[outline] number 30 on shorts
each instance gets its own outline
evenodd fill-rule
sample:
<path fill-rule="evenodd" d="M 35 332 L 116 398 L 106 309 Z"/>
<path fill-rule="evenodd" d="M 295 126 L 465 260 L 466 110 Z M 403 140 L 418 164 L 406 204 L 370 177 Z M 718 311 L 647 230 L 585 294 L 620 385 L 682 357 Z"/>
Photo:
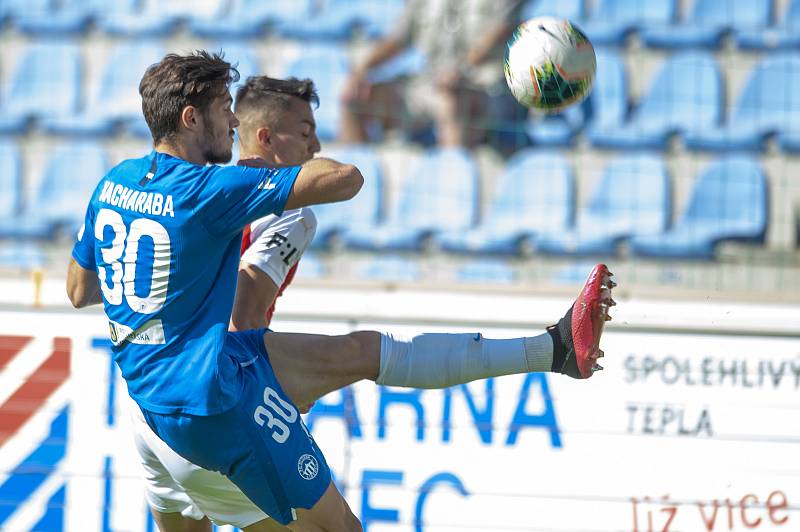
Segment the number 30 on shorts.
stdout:
<path fill-rule="evenodd" d="M 297 419 L 298 413 L 292 404 L 287 402 L 279 396 L 275 390 L 270 387 L 265 387 L 263 397 L 264 405 L 258 406 L 254 412 L 254 420 L 262 427 L 266 425 L 267 428 L 272 429 L 272 436 L 275 441 L 279 443 L 283 443 L 290 437 L 290 430 L 286 423 L 293 424 Z M 275 413 L 286 422 L 276 418 Z"/>

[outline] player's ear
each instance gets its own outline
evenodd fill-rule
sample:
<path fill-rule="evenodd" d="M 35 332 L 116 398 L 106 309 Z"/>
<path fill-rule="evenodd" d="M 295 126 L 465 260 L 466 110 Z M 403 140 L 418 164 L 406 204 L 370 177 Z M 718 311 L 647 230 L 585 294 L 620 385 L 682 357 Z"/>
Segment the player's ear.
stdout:
<path fill-rule="evenodd" d="M 198 109 L 190 105 L 183 108 L 180 117 L 181 124 L 188 129 L 194 129 L 198 124 L 198 116 L 199 114 Z"/>
<path fill-rule="evenodd" d="M 261 127 L 256 130 L 256 138 L 258 145 L 265 148 L 270 146 L 272 138 L 271 135 L 271 131 L 266 127 Z"/>

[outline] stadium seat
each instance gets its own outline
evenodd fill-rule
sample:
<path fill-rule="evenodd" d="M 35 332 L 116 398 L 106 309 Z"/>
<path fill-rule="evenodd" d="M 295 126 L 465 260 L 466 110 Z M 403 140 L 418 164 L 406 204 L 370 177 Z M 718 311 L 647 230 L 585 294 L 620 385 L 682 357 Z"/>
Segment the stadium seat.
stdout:
<path fill-rule="evenodd" d="M 603 129 L 596 127 L 589 133 L 594 146 L 625 149 L 634 148 L 665 149 L 671 135 L 716 127 L 721 121 L 724 91 L 720 70 L 712 54 L 702 51 L 677 52 L 665 61 L 658 74 L 654 76 L 649 88 L 633 111 L 630 119 L 622 127 L 616 125 Z"/>
<path fill-rule="evenodd" d="M 532 115 L 527 126 L 527 133 L 534 145 L 567 146 L 572 144 L 574 136 L 588 125 L 588 131 L 595 128 L 606 130 L 620 127 L 626 116 L 628 104 L 628 78 L 623 61 L 618 53 L 608 48 L 596 48 L 597 67 L 596 76 L 592 90 L 587 99 L 582 105 L 574 105 L 561 113 L 545 117 Z"/>
<path fill-rule="evenodd" d="M 95 20 L 99 23 L 104 19 L 111 19 L 122 17 L 131 16 L 137 8 L 138 0 L 63 0 L 59 1 L 49 0 L 36 0 L 32 2 L 27 0 L 19 4 L 26 4 L 26 10 L 33 6 L 33 12 L 26 15 L 24 10 L 15 20 L 15 24 L 22 32 L 44 34 L 51 36 L 55 34 L 78 34 L 86 30 L 87 26 L 91 20 Z M 46 12 L 42 11 L 40 7 L 46 5 Z M 15 3 L 19 0 L 10 0 Z"/>
<path fill-rule="evenodd" d="M 434 237 L 440 249 L 453 252 L 469 252 L 513 254 L 519 253 L 523 242 L 542 232 L 564 232 L 572 224 L 574 210 L 574 178 L 566 158 L 556 153 L 547 153 L 530 148 L 516 153 L 509 162 L 493 187 L 495 191 L 490 205 L 480 224 L 466 231 L 462 229 L 440 233 Z"/>
<path fill-rule="evenodd" d="M 517 274 L 513 266 L 504 261 L 499 260 L 481 259 L 467 262 L 458 268 L 455 276 L 457 281 L 463 283 L 480 283 L 509 284 L 514 283 L 517 279 Z"/>
<path fill-rule="evenodd" d="M 112 133 L 119 124 L 127 124 L 131 122 L 143 121 L 140 97 L 138 91 L 139 83 L 146 69 L 163 57 L 164 52 L 160 45 L 146 41 L 126 42 L 115 47 L 106 59 L 100 81 L 93 85 L 84 111 L 71 116 L 47 118 L 42 121 L 42 126 L 50 132 L 75 135 L 107 135 Z"/>
<path fill-rule="evenodd" d="M 386 34 L 398 20 L 402 14 L 405 2 L 401 0 L 324 0 L 318 2 L 308 18 L 296 22 L 290 25 L 284 25 L 278 30 L 286 37 L 302 39 L 337 40 L 349 40 L 357 28 L 363 28 L 366 34 L 371 37 L 379 37 Z"/>
<path fill-rule="evenodd" d="M 465 230 L 473 226 L 477 217 L 479 188 L 477 167 L 469 152 L 460 148 L 432 149 L 420 158 L 411 170 L 399 193 L 397 206 L 390 213 L 384 223 L 378 226 L 354 228 L 344 236 L 346 243 L 353 248 L 370 249 L 391 249 L 420 250 L 426 238 L 436 232 L 452 230 Z"/>
<path fill-rule="evenodd" d="M 98 21 L 101 28 L 110 34 L 128 36 L 147 36 L 152 37 L 165 36 L 171 33 L 180 22 L 189 20 L 194 17 L 218 17 L 223 12 L 225 4 L 222 0 L 151 0 L 143 4 L 145 8 L 140 11 L 131 11 L 112 17 L 103 17 Z"/>
<path fill-rule="evenodd" d="M 687 147 L 698 149 L 721 150 L 758 150 L 762 148 L 765 136 L 774 133 L 793 132 L 800 117 L 800 55 L 785 52 L 769 55 L 752 69 L 741 93 L 726 123 L 720 127 L 711 127 L 688 132 L 686 136 Z"/>
<path fill-rule="evenodd" d="M 15 226 L 21 204 L 22 190 L 22 178 L 20 153 L 16 144 L 0 139 L 0 188 L 3 192 L 0 196 L 0 238 L 7 236 L 9 231 Z"/>
<path fill-rule="evenodd" d="M 20 31 L 36 31 L 37 25 L 42 21 L 47 19 L 55 9 L 56 5 L 56 0 L 2 0 L 0 10 L 10 19 L 10 23 Z"/>
<path fill-rule="evenodd" d="M 768 220 L 768 203 L 766 178 L 758 162 L 746 156 L 735 155 L 725 157 L 712 163 L 695 182 L 687 208 L 681 217 L 673 227 L 660 235 L 638 236 L 631 240 L 631 251 L 639 256 L 705 259 L 713 258 L 716 244 L 725 240 L 733 240 L 759 243 L 764 241 Z"/>
<path fill-rule="evenodd" d="M 109 169 L 103 148 L 97 143 L 80 143 L 61 144 L 51 150 L 42 177 L 37 186 L 35 195 L 27 202 L 17 222 L 18 226 L 14 236 L 21 238 L 54 239 L 65 235 L 74 236 L 84 221 L 85 213 L 92 192 L 101 179 Z"/>
<path fill-rule="evenodd" d="M 18 133 L 25 129 L 29 119 L 56 116 L 70 116 L 76 111 L 80 95 L 81 74 L 79 49 L 74 43 L 55 41 L 34 41 L 23 52 L 10 79 L 9 90 L 4 92 L 0 109 L 0 132 Z"/>
<path fill-rule="evenodd" d="M 319 108 L 315 112 L 315 117 L 317 128 L 317 133 L 320 139 L 327 140 L 335 138 L 338 134 L 341 111 L 340 96 L 349 71 L 349 63 L 346 49 L 333 43 L 325 46 L 305 46 L 297 57 L 287 65 L 282 77 L 311 78 L 315 83 L 319 94 L 320 102 Z"/>
<path fill-rule="evenodd" d="M 676 0 L 600 0 L 589 19 L 581 23 L 580 27 L 594 44 L 618 45 L 623 44 L 626 37 L 631 31 L 637 31 L 641 28 L 661 28 L 674 24 L 676 17 Z"/>
<path fill-rule="evenodd" d="M 535 17 L 546 16 L 550 16 L 567 19 L 579 22 L 585 18 L 585 11 L 584 0 L 528 0 L 524 5 L 521 12 L 521 20 L 527 20 Z"/>
<path fill-rule="evenodd" d="M 231 5 L 217 13 L 207 16 L 195 16 L 189 23 L 192 33 L 199 36 L 221 38 L 240 38 L 261 37 L 265 28 L 269 25 L 279 31 L 285 27 L 290 27 L 300 21 L 307 20 L 311 15 L 312 0 L 293 0 L 288 2 L 284 0 L 232 0 Z"/>
<path fill-rule="evenodd" d="M 390 255 L 389 256 L 382 255 L 371 258 L 356 268 L 356 278 L 375 281 L 396 282 L 413 282 L 418 280 L 421 274 L 419 264 L 414 260 L 406 257 Z"/>
<path fill-rule="evenodd" d="M 536 248 L 539 252 L 555 254 L 594 255 L 614 255 L 619 242 L 634 235 L 643 235 L 659 233 L 665 229 L 671 213 L 671 199 L 669 178 L 663 161 L 659 156 L 651 154 L 628 154 L 620 156 L 608 163 L 586 206 L 578 211 L 575 228 L 570 231 L 558 231 L 540 235 L 536 240 Z"/>
<path fill-rule="evenodd" d="M 738 46 L 743 49 L 764 49 L 787 48 L 800 48 L 800 0 L 792 0 L 779 23 L 774 27 L 751 29 L 738 29 L 735 35 Z"/>
<path fill-rule="evenodd" d="M 760 31 L 769 26 L 772 16 L 772 0 L 695 0 L 692 12 L 682 23 L 670 26 L 646 28 L 641 32 L 641 37 L 647 45 L 657 47 L 718 47 L 726 31 L 751 30 Z"/>
<path fill-rule="evenodd" d="M 313 206 L 313 210 L 317 218 L 317 231 L 312 245 L 318 247 L 330 244 L 332 238 L 341 237 L 351 230 L 376 227 L 382 217 L 383 207 L 384 176 L 378 156 L 370 145 L 353 145 L 331 150 L 325 150 L 322 155 L 344 163 L 354 164 L 361 172 L 364 177 L 364 184 L 358 194 L 352 200 Z"/>

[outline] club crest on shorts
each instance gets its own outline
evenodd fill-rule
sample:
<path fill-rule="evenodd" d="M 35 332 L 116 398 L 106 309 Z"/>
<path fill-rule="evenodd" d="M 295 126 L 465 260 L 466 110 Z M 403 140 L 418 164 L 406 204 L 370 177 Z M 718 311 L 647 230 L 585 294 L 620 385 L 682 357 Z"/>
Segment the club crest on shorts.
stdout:
<path fill-rule="evenodd" d="M 303 454 L 298 461 L 298 472 L 303 479 L 307 480 L 311 480 L 315 478 L 319 471 L 319 464 L 316 458 L 309 454 Z"/>

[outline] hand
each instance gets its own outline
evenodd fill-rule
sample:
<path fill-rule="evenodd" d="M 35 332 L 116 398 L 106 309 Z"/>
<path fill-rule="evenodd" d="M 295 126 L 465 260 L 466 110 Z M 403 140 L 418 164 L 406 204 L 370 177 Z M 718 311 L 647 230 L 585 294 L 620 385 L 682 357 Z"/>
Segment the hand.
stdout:
<path fill-rule="evenodd" d="M 454 68 L 443 71 L 437 78 L 436 83 L 439 88 L 452 91 L 458 88 L 461 84 L 463 78 L 462 73 L 457 69 Z"/>
<path fill-rule="evenodd" d="M 342 90 L 341 101 L 345 103 L 349 103 L 357 101 L 366 101 L 369 97 L 371 90 L 371 85 L 364 74 L 355 70 L 347 79 Z"/>

